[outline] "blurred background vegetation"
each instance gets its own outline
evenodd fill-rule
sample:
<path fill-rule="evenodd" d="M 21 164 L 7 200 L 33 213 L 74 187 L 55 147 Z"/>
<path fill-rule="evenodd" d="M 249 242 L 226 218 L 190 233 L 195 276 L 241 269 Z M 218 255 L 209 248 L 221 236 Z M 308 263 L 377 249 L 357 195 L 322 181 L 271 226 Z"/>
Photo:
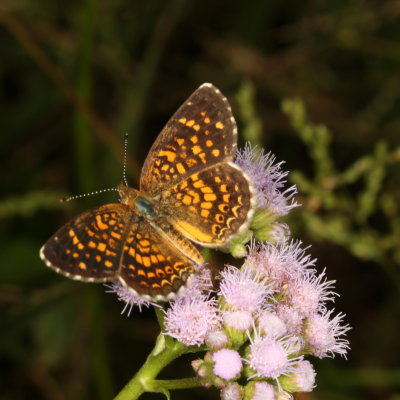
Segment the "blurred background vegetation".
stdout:
<path fill-rule="evenodd" d="M 144 361 L 159 330 L 152 310 L 121 316 L 122 304 L 102 286 L 69 281 L 48 269 L 38 258 L 39 248 L 60 225 L 87 208 L 117 200 L 112 192 L 60 205 L 59 197 L 114 186 L 121 181 L 123 132 L 129 132 L 129 180 L 136 187 L 140 168 L 149 148 L 165 122 L 190 93 L 203 82 L 212 82 L 229 98 L 239 125 L 242 145 L 247 138 L 273 152 L 291 173 L 290 181 L 297 184 L 302 207 L 292 211 L 287 219 L 294 236 L 309 244 L 321 270 L 326 266 L 328 278 L 337 280 L 337 311 L 344 311 L 351 326 L 349 359 L 326 359 L 316 363 L 318 389 L 296 399 L 400 399 L 399 291 L 400 231 L 399 203 L 400 119 L 400 0 L 274 1 L 121 1 L 0 0 L 0 127 L 1 175 L 0 226 L 0 399 L 111 399 Z M 217 390 L 200 389 L 173 393 L 173 399 L 218 399 Z M 190 376 L 189 358 L 175 362 L 163 375 L 168 378 Z M 210 261 L 215 264 L 227 261 L 219 254 Z M 162 396 L 148 395 L 143 399 L 156 399 Z"/>

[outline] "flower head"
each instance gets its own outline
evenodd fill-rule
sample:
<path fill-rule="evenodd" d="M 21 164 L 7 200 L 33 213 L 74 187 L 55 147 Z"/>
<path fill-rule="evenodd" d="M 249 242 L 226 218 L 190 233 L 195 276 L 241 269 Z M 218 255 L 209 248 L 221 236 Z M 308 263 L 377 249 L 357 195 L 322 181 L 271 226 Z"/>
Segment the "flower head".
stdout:
<path fill-rule="evenodd" d="M 245 390 L 246 392 L 246 400 L 276 400 L 275 387 L 271 384 L 267 382 L 261 381 L 252 381 L 247 385 Z"/>
<path fill-rule="evenodd" d="M 316 374 L 314 369 L 311 363 L 307 360 L 300 360 L 294 367 L 294 371 L 290 375 L 281 377 L 279 381 L 282 387 L 286 390 L 290 392 L 311 392 L 315 386 L 315 380 Z"/>
<path fill-rule="evenodd" d="M 270 338 L 269 336 L 261 336 L 257 334 L 251 342 L 248 356 L 246 360 L 250 367 L 254 372 L 253 377 L 277 379 L 282 375 L 287 375 L 294 371 L 294 366 L 298 361 L 302 359 L 302 356 L 297 357 L 293 357 L 293 354 L 299 350 L 299 346 L 298 339 L 293 337 L 287 337 L 279 339 Z"/>
<path fill-rule="evenodd" d="M 303 325 L 303 316 L 296 310 L 294 308 L 284 304 L 277 304 L 275 308 L 276 313 L 279 318 L 283 321 L 289 333 L 294 335 L 298 335 L 301 333 Z"/>
<path fill-rule="evenodd" d="M 341 325 L 344 315 L 341 313 L 337 314 L 334 318 L 330 319 L 333 309 L 323 314 L 314 314 L 308 317 L 305 322 L 304 333 L 304 338 L 311 354 L 319 358 L 323 358 L 329 356 L 333 357 L 334 353 L 337 353 L 345 357 L 350 343 L 343 337 L 350 328 L 348 325 Z"/>
<path fill-rule="evenodd" d="M 183 296 L 177 299 L 166 312 L 165 321 L 164 319 L 166 333 L 188 346 L 193 345 L 199 345 L 203 344 L 206 337 L 210 331 L 219 327 L 220 323 L 220 318 L 216 306 L 216 300 L 204 295 L 198 295 L 190 297 Z"/>
<path fill-rule="evenodd" d="M 243 332 L 249 330 L 252 326 L 254 320 L 252 314 L 248 311 L 222 311 L 222 319 L 225 326 L 234 330 Z"/>
<path fill-rule="evenodd" d="M 230 382 L 220 391 L 221 400 L 242 400 L 243 396 L 243 389 L 240 385 L 235 382 Z"/>
<path fill-rule="evenodd" d="M 262 209 L 267 208 L 277 215 L 285 215 L 293 208 L 299 205 L 292 199 L 297 192 L 296 186 L 294 185 L 284 191 L 283 189 L 286 183 L 286 179 L 288 172 L 280 170 L 283 162 L 276 163 L 275 157 L 271 152 L 266 154 L 263 149 L 257 149 L 252 146 L 247 142 L 243 150 L 237 150 L 235 159 L 235 163 L 241 167 L 250 178 L 255 187 L 256 193 L 256 207 Z"/>
<path fill-rule="evenodd" d="M 258 327 L 263 334 L 274 338 L 278 338 L 284 336 L 287 332 L 287 328 L 283 320 L 278 317 L 275 313 L 268 311 L 264 311 L 259 314 L 258 320 Z"/>
<path fill-rule="evenodd" d="M 289 280 L 285 291 L 287 294 L 286 302 L 303 316 L 307 316 L 325 309 L 325 301 L 334 300 L 333 296 L 337 294 L 329 289 L 333 288 L 335 281 L 327 281 L 325 277 L 325 270 L 319 275 L 315 275 L 313 270 L 308 270 L 308 273 L 303 274 L 302 276 L 296 279 Z"/>
<path fill-rule="evenodd" d="M 225 348 L 213 353 L 212 358 L 215 364 L 213 370 L 214 374 L 222 379 L 229 380 L 233 379 L 239 375 L 242 368 L 242 363 L 240 355 L 237 351 Z"/>
<path fill-rule="evenodd" d="M 218 294 L 222 296 L 228 309 L 246 311 L 253 313 L 260 309 L 265 303 L 268 297 L 273 293 L 267 281 L 266 277 L 262 277 L 261 274 L 254 269 L 244 266 L 240 269 L 229 265 L 221 274 L 222 280 L 221 279 L 220 289 Z"/>
<path fill-rule="evenodd" d="M 305 254 L 306 248 L 302 248 L 302 241 L 291 241 L 289 242 L 255 244 L 249 245 L 249 255 L 247 256 L 245 264 L 255 269 L 268 278 L 272 284 L 274 289 L 280 289 L 283 285 L 287 284 L 290 279 L 296 279 L 313 270 L 312 268 L 315 264 L 315 260 L 312 260 L 310 256 Z"/>
<path fill-rule="evenodd" d="M 219 349 L 223 347 L 227 346 L 229 339 L 227 334 L 224 330 L 220 329 L 215 329 L 217 330 L 211 330 L 207 335 L 205 339 L 206 344 L 210 349 L 215 350 Z"/>
<path fill-rule="evenodd" d="M 277 244 L 279 243 L 283 244 L 287 241 L 290 233 L 290 230 L 287 224 L 280 222 L 275 222 L 272 226 L 271 230 L 269 232 L 270 241 Z"/>
<path fill-rule="evenodd" d="M 122 284 L 118 279 L 109 285 L 105 283 L 105 286 L 110 290 L 106 290 L 107 293 L 114 293 L 118 295 L 118 300 L 124 302 L 125 304 L 121 312 L 121 315 L 127 311 L 127 314 L 129 317 L 133 307 L 137 306 L 141 312 L 142 307 L 148 307 L 151 305 L 158 307 L 160 306 L 155 303 L 150 301 L 140 296 L 130 289 Z"/>
<path fill-rule="evenodd" d="M 212 280 L 211 271 L 205 264 L 200 264 L 202 265 L 196 267 L 195 273 L 190 280 L 185 289 L 182 293 L 177 296 L 177 298 L 184 297 L 194 297 L 203 293 L 210 293 L 213 289 L 213 284 Z"/>

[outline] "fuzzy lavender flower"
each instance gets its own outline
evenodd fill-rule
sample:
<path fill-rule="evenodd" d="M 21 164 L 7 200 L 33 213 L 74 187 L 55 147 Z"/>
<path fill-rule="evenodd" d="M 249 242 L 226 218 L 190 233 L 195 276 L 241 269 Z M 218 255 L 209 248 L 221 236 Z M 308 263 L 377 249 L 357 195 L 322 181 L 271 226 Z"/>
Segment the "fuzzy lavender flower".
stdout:
<path fill-rule="evenodd" d="M 127 311 L 127 314 L 129 317 L 133 307 L 137 306 L 141 312 L 142 307 L 149 307 L 150 304 L 156 307 L 160 307 L 159 305 L 144 298 L 140 296 L 130 289 L 122 284 L 118 279 L 110 284 L 103 285 L 110 290 L 106 290 L 106 293 L 115 293 L 120 301 L 124 302 L 125 304 L 121 312 L 121 315 Z"/>
<path fill-rule="evenodd" d="M 308 248 L 302 248 L 302 241 L 291 241 L 289 242 L 283 242 L 276 244 L 271 243 L 259 244 L 252 243 L 249 247 L 249 254 L 246 260 L 245 264 L 255 269 L 269 279 L 274 289 L 279 289 L 291 279 L 302 277 L 308 271 L 312 271 L 316 261 L 304 253 Z"/>
<path fill-rule="evenodd" d="M 194 297 L 203 293 L 207 294 L 212 292 L 213 288 L 213 284 L 212 280 L 211 271 L 206 264 L 202 264 L 196 267 L 195 272 L 188 283 L 186 288 L 179 294 L 178 294 L 177 298 L 184 297 Z"/>
<path fill-rule="evenodd" d="M 215 375 L 225 380 L 229 380 L 233 379 L 239 375 L 242 368 L 242 363 L 240 355 L 237 351 L 225 348 L 213 353 L 212 358 L 214 362 L 214 366 L 213 371 Z"/>
<path fill-rule="evenodd" d="M 297 338 L 289 337 L 278 339 L 271 338 L 267 336 L 260 336 L 257 332 L 254 339 L 250 338 L 251 343 L 246 361 L 253 372 L 251 378 L 255 377 L 262 378 L 268 378 L 277 380 L 282 375 L 287 375 L 294 371 L 294 365 L 304 357 L 300 356 L 294 357 L 293 355 L 301 348 Z"/>
<path fill-rule="evenodd" d="M 308 316 L 325 309 L 325 302 L 334 300 L 334 295 L 338 295 L 335 292 L 331 291 L 335 282 L 336 281 L 327 281 L 325 275 L 325 270 L 319 275 L 315 275 L 313 270 L 309 270 L 299 278 L 289 280 L 285 288 L 285 292 L 287 295 L 286 302 L 303 316 Z"/>
<path fill-rule="evenodd" d="M 282 244 L 286 242 L 287 241 L 290 234 L 290 230 L 287 224 L 277 221 L 278 222 L 274 222 L 269 231 L 269 237 L 271 242 L 277 244 Z"/>
<path fill-rule="evenodd" d="M 341 313 L 337 314 L 334 318 L 330 319 L 331 316 L 334 311 L 333 309 L 322 314 L 314 314 L 307 318 L 305 322 L 304 333 L 304 338 L 306 342 L 306 349 L 313 355 L 319 358 L 329 357 L 333 357 L 335 353 L 342 355 L 346 358 L 347 349 L 349 348 L 349 342 L 343 337 L 351 328 L 347 325 L 341 325 L 342 322 L 345 315 Z"/>
<path fill-rule="evenodd" d="M 305 253 L 312 246 L 303 247 L 303 243 L 299 240 L 292 240 L 285 244 L 281 244 L 279 247 L 285 258 L 287 265 L 289 266 L 292 273 L 300 275 L 304 273 L 308 273 L 311 271 L 315 271 L 315 267 L 316 259 L 312 259 L 310 254 Z"/>
<path fill-rule="evenodd" d="M 193 297 L 183 296 L 177 299 L 166 312 L 164 323 L 165 323 L 165 332 L 178 340 L 188 346 L 195 345 L 199 345 L 203 344 L 206 337 L 210 331 L 218 328 L 220 324 L 220 317 L 216 305 L 216 300 L 204 295 L 198 295 Z"/>
<path fill-rule="evenodd" d="M 217 330 L 213 330 L 208 333 L 205 339 L 206 344 L 209 348 L 213 350 L 217 350 L 222 348 L 228 345 L 229 339 L 227 334 L 224 330 L 220 329 L 215 329 Z"/>
<path fill-rule="evenodd" d="M 303 325 L 303 316 L 296 310 L 294 308 L 284 304 L 278 303 L 275 308 L 275 311 L 277 315 L 284 323 L 289 333 L 293 335 L 298 335 L 301 333 Z"/>
<path fill-rule="evenodd" d="M 242 400 L 243 398 L 243 390 L 241 386 L 235 382 L 230 382 L 221 390 L 220 394 L 221 400 Z"/>
<path fill-rule="evenodd" d="M 235 163 L 242 168 L 254 184 L 256 192 L 256 207 L 260 209 L 268 209 L 276 215 L 285 215 L 293 208 L 299 206 L 292 198 L 298 192 L 295 185 L 281 192 L 285 185 L 288 172 L 280 170 L 283 162 L 276 163 L 275 157 L 271 152 L 266 154 L 263 149 L 256 149 L 247 142 L 243 150 L 237 150 L 235 159 Z"/>
<path fill-rule="evenodd" d="M 278 317 L 275 313 L 268 311 L 262 311 L 258 317 L 258 326 L 261 333 L 270 337 L 274 338 L 278 338 L 284 336 L 287 332 L 287 328 L 285 324 L 282 319 Z"/>
<path fill-rule="evenodd" d="M 252 381 L 247 385 L 245 390 L 246 394 L 246 400 L 276 400 L 276 391 L 275 387 L 271 384 L 267 382 L 259 381 Z"/>
<path fill-rule="evenodd" d="M 219 293 L 223 298 L 227 309 L 232 310 L 248 311 L 249 313 L 253 313 L 259 310 L 263 306 L 273 293 L 267 281 L 266 277 L 263 278 L 259 272 L 252 268 L 248 268 L 244 266 L 240 269 L 229 265 L 221 274 L 222 279 L 221 281 Z"/>
<path fill-rule="evenodd" d="M 225 326 L 234 330 L 244 332 L 250 329 L 253 325 L 254 319 L 252 315 L 249 311 L 222 311 L 222 320 Z"/>
<path fill-rule="evenodd" d="M 314 389 L 315 385 L 315 380 L 316 374 L 314 369 L 311 363 L 307 360 L 300 360 L 294 367 L 294 371 L 290 375 L 281 377 L 279 380 L 282 387 L 286 390 L 290 392 L 310 392 Z"/>

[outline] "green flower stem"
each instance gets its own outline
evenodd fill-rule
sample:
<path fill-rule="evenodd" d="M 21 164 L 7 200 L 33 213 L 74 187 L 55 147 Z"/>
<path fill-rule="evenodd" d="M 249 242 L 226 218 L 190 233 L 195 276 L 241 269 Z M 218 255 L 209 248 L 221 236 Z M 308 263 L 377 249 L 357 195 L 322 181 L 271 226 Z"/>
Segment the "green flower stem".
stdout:
<path fill-rule="evenodd" d="M 175 359 L 187 351 L 187 347 L 183 344 L 165 335 L 161 332 L 158 337 L 154 348 L 141 368 L 115 398 L 114 400 L 133 400 L 138 398 L 143 392 L 158 392 L 165 393 L 167 389 L 164 385 L 166 381 L 158 381 L 154 379 L 163 368 Z"/>
<path fill-rule="evenodd" d="M 155 311 L 161 330 L 156 342 L 155 346 L 142 367 L 113 400 L 136 400 L 143 392 L 159 392 L 165 394 L 169 399 L 169 389 L 182 389 L 202 386 L 200 381 L 197 377 L 171 380 L 156 380 L 155 378 L 164 367 L 184 353 L 196 352 L 206 350 L 201 346 L 187 346 L 169 336 L 162 333 L 164 330 L 164 318 L 165 314 L 161 308 L 155 307 Z"/>
<path fill-rule="evenodd" d="M 152 381 L 156 384 L 160 387 L 161 387 L 168 390 L 179 389 L 185 389 L 202 386 L 200 379 L 196 377 L 191 377 L 193 378 L 187 378 L 168 380 L 158 380 Z"/>
<path fill-rule="evenodd" d="M 159 307 L 154 307 L 155 315 L 156 313 L 157 320 L 159 324 L 161 332 L 163 332 L 165 329 L 164 321 L 165 315 L 163 308 Z"/>

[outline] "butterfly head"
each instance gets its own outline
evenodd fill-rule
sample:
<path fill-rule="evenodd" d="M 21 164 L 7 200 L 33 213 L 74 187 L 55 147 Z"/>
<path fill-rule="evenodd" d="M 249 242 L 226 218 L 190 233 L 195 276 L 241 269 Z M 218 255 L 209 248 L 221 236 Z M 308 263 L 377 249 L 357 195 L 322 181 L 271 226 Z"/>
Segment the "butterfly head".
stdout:
<path fill-rule="evenodd" d="M 138 190 L 129 187 L 123 183 L 122 183 L 118 185 L 117 190 L 120 196 L 121 202 L 123 204 L 125 204 L 131 206 L 135 204 L 136 199 L 140 194 Z"/>
<path fill-rule="evenodd" d="M 136 209 L 139 215 L 142 215 L 149 219 L 153 219 L 158 215 L 151 201 L 145 196 L 137 190 L 129 187 L 121 183 L 117 189 L 120 195 L 121 203 L 125 204 Z"/>

